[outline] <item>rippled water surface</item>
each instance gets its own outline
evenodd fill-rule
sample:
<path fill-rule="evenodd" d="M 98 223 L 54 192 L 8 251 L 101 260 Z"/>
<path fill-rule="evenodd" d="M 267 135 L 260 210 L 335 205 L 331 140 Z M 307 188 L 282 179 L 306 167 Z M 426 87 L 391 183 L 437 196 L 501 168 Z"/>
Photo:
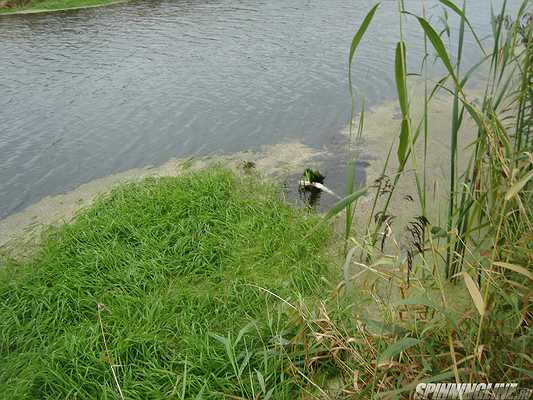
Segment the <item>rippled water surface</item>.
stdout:
<path fill-rule="evenodd" d="M 300 140 L 312 146 L 322 146 L 346 124 L 350 106 L 346 83 L 347 53 L 351 36 L 374 0 L 177 0 L 173 1 L 139 1 L 108 7 L 57 13 L 0 17 L 0 218 L 19 210 L 46 195 L 65 191 L 94 178 L 135 167 L 161 163 L 173 157 L 211 153 L 232 152 L 290 140 Z M 370 105 L 393 95 L 392 59 L 398 31 L 396 2 L 384 1 L 357 57 L 353 83 Z M 490 12 L 487 0 L 467 1 L 474 26 L 482 33 L 488 33 Z M 421 34 L 412 20 L 406 27 L 409 39 L 408 56 L 414 60 L 422 54 Z M 471 44 L 467 48 L 471 63 L 478 57 Z M 421 2 L 414 0 L 405 4 L 416 12 Z M 430 13 L 441 14 L 431 1 Z"/>

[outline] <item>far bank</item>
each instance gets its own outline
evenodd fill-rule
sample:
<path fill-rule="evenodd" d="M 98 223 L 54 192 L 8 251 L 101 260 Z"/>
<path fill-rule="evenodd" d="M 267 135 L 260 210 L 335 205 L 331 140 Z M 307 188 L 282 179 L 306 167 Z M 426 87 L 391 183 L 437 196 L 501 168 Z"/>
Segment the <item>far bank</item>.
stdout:
<path fill-rule="evenodd" d="M 12 15 L 38 13 L 63 11 L 99 7 L 117 4 L 124 3 L 128 0 L 45 0 L 41 1 L 37 0 L 28 2 L 16 0 L 12 1 L 4 0 L 0 2 L 0 15 Z"/>

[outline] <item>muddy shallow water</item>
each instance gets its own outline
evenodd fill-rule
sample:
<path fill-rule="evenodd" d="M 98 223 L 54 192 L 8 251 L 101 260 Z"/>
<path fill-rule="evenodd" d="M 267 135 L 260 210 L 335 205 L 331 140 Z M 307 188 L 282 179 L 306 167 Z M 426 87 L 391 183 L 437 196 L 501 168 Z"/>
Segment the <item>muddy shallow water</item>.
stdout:
<path fill-rule="evenodd" d="M 227 154 L 288 142 L 298 142 L 317 150 L 334 144 L 349 115 L 350 103 L 347 88 L 346 63 L 349 44 L 354 31 L 374 1 L 316 0 L 193 0 L 156 1 L 141 0 L 103 8 L 34 15 L 1 16 L 0 24 L 0 219 L 19 211 L 47 196 L 65 192 L 98 178 L 149 165 L 160 165 L 171 159 L 194 155 Z M 358 54 L 354 68 L 354 85 L 358 95 L 364 95 L 368 105 L 376 105 L 394 96 L 393 55 L 398 32 L 396 2 L 383 2 Z M 489 31 L 490 10 L 486 0 L 471 0 L 468 5 L 473 24 L 482 36 Z M 417 24 L 406 24 L 409 63 L 414 70 L 421 58 L 422 44 Z M 467 37 L 464 66 L 477 60 L 471 38 Z M 442 13 L 434 0 L 427 0 L 428 10 L 436 16 Z M 406 7 L 418 13 L 421 1 L 407 0 Z"/>

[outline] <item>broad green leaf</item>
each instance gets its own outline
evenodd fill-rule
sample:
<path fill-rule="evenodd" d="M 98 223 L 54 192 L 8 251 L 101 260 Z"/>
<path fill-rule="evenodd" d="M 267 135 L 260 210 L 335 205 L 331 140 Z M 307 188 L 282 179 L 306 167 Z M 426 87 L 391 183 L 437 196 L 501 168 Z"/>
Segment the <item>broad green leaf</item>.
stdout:
<path fill-rule="evenodd" d="M 242 338 L 250 329 L 252 327 L 255 325 L 255 321 L 251 321 L 242 328 L 240 330 L 234 343 L 235 346 L 239 343 Z"/>
<path fill-rule="evenodd" d="M 274 387 L 270 389 L 266 394 L 264 398 L 264 400 L 269 400 L 271 398 L 274 391 L 275 387 Z"/>
<path fill-rule="evenodd" d="M 245 368 L 248 366 L 252 353 L 248 352 L 246 352 L 246 355 L 244 359 L 239 367 L 238 372 L 238 378 L 240 379 Z"/>
<path fill-rule="evenodd" d="M 255 369 L 256 375 L 262 391 L 264 393 L 266 393 L 266 386 L 265 381 L 263 376 L 259 370 Z"/>
<path fill-rule="evenodd" d="M 353 161 L 352 159 L 348 164 L 346 182 L 346 195 L 348 195 L 352 193 L 355 185 L 357 162 L 354 158 Z"/>
<path fill-rule="evenodd" d="M 339 213 L 349 205 L 356 201 L 360 197 L 366 194 L 368 189 L 367 188 L 363 188 L 347 196 L 340 200 L 331 208 L 320 222 L 312 229 L 310 231 L 307 236 L 308 236 L 316 229 Z"/>
<path fill-rule="evenodd" d="M 404 42 L 398 42 L 396 47 L 395 62 L 395 77 L 397 89 L 401 112 L 403 116 L 401 127 L 398 150 L 397 154 L 401 170 L 406 162 L 410 138 L 409 114 L 406 75 L 406 50 Z"/>

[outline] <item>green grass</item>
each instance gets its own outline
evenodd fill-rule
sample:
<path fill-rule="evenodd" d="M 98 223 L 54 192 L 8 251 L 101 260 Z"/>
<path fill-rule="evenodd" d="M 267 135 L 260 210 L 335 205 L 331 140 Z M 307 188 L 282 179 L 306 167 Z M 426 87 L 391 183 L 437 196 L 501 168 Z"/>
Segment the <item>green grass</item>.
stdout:
<path fill-rule="evenodd" d="M 12 399 L 90 399 L 222 398 L 221 393 L 250 398 L 292 399 L 299 391 L 294 379 L 286 371 L 285 344 L 291 335 L 283 302 L 257 287 L 263 287 L 289 300 L 320 293 L 320 277 L 328 271 L 324 250 L 329 230 L 317 229 L 305 237 L 318 218 L 287 206 L 273 187 L 252 177 L 240 178 L 223 169 L 216 168 L 176 178 L 152 179 L 120 187 L 78 216 L 74 222 L 50 231 L 35 259 L 22 265 L 11 264 L 0 271 L 0 397 Z"/>
<path fill-rule="evenodd" d="M 39 11 L 43 10 L 50 11 L 54 11 L 78 8 L 113 4 L 117 2 L 117 0 L 36 0 L 28 2 L 29 3 L 11 8 L 0 8 L 0 14 L 3 13 L 8 14 L 23 11 Z"/>

